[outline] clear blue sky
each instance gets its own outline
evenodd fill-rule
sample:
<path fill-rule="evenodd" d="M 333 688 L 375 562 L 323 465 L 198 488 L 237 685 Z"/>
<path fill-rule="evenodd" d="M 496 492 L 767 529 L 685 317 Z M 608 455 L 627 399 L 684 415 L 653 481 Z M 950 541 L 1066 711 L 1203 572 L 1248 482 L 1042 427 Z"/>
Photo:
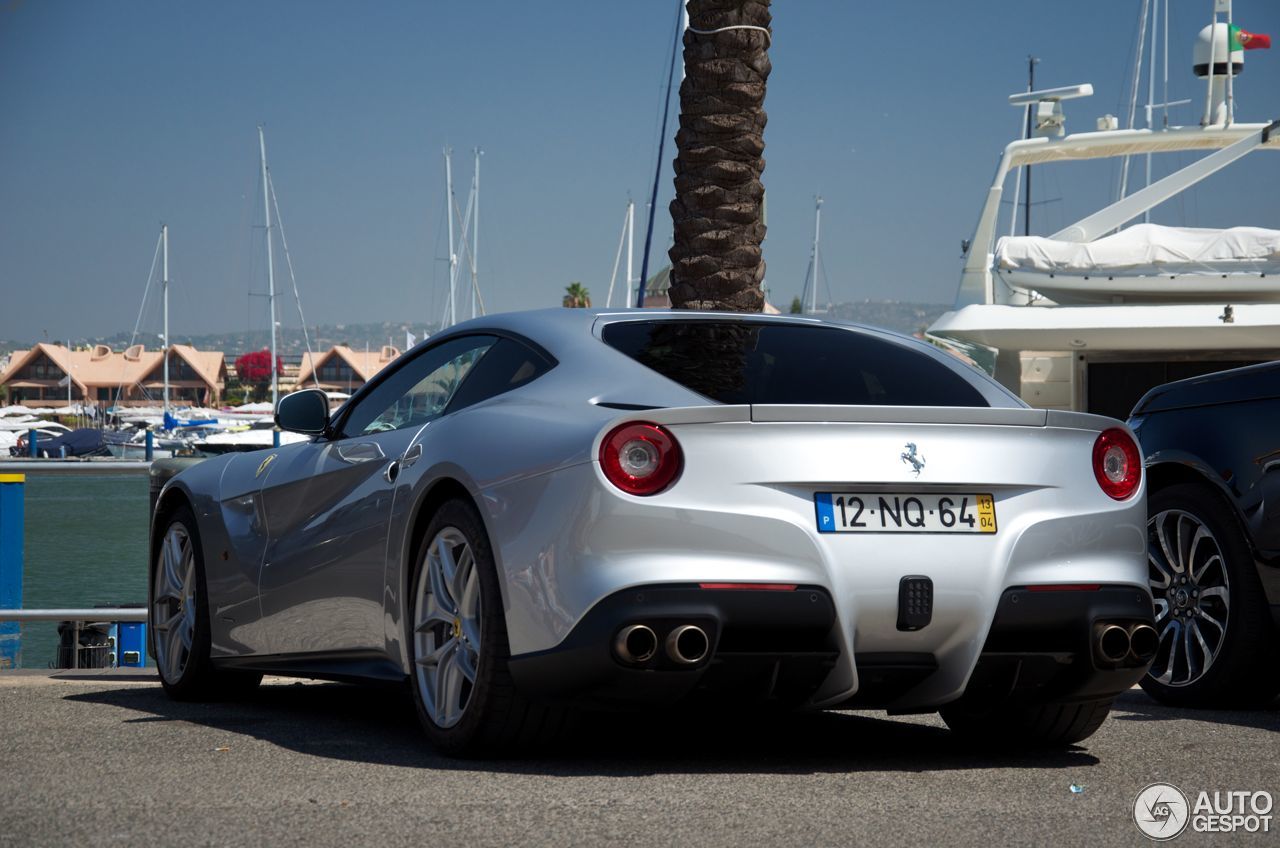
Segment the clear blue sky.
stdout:
<path fill-rule="evenodd" d="M 248 292 L 265 288 L 255 126 L 265 121 L 269 158 L 309 324 L 388 320 L 424 325 L 439 319 L 446 280 L 442 146 L 452 144 L 463 200 L 473 145 L 483 146 L 480 283 L 490 309 L 512 310 L 557 304 L 567 282 L 580 279 L 602 305 L 628 193 L 642 215 L 652 179 L 662 88 L 676 8 L 671 0 L 620 2 L 80 2 L 3 0 L 0 20 L 0 337 L 33 340 L 107 334 L 133 326 L 161 220 L 171 227 L 173 334 L 265 328 L 265 304 Z M 1025 85 L 1026 53 L 1039 55 L 1039 86 L 1093 82 L 1096 96 L 1069 104 L 1069 129 L 1090 130 L 1097 115 L 1121 111 L 1141 0 L 1003 0 L 890 3 L 785 0 L 774 4 L 773 70 L 767 97 L 768 280 L 774 301 L 784 307 L 800 289 L 808 258 L 814 193 L 824 194 L 823 247 L 834 299 L 889 298 L 950 303 L 957 284 L 959 241 L 969 236 L 1000 150 L 1017 131 L 1020 116 L 1004 98 Z M 1155 216 L 1161 223 L 1280 225 L 1280 157 L 1258 156 Z M 1105 201 L 1114 175 L 1045 170 L 1035 186 L 1041 198 L 1063 198 L 1034 212 L 1045 231 Z M 1280 49 L 1251 52 L 1237 90 L 1241 120 L 1280 116 Z M 1209 0 L 1173 0 L 1171 62 L 1173 98 L 1203 96 L 1190 71 L 1190 40 L 1208 18 Z M 663 167 L 652 268 L 666 262 L 673 148 L 669 139 Z M 1280 36 L 1280 3 L 1237 0 L 1236 18 L 1245 28 Z M 1178 123 L 1196 123 L 1193 107 L 1179 108 Z M 292 304 L 282 303 L 282 320 L 296 326 Z"/>

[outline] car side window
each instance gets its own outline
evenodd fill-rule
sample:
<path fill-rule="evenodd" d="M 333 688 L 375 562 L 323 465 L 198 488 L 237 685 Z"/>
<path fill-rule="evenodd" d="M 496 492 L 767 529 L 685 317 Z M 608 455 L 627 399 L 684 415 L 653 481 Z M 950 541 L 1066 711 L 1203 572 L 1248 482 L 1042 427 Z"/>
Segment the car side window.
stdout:
<path fill-rule="evenodd" d="M 355 405 L 343 424 L 343 435 L 349 437 L 420 426 L 442 415 L 472 370 L 498 340 L 492 336 L 467 336 L 446 342 L 419 355 L 392 374 Z"/>
<path fill-rule="evenodd" d="M 448 411 L 452 412 L 475 404 L 524 385 L 540 376 L 554 366 L 555 362 L 543 354 L 520 342 L 509 338 L 502 338 L 497 341 L 474 368 L 470 377 L 458 390 L 449 404 Z"/>

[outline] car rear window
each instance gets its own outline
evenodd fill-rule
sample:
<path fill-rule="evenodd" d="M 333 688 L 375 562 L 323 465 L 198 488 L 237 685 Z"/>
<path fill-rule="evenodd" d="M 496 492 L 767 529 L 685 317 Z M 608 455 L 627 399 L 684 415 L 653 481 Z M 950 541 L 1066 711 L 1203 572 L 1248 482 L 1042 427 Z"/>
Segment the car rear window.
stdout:
<path fill-rule="evenodd" d="M 605 343 L 671 380 L 714 401 L 727 404 L 799 404 L 989 407 L 981 393 L 960 375 L 924 353 L 874 335 L 832 327 L 696 320 L 692 321 L 634 321 L 611 323 L 602 329 Z"/>

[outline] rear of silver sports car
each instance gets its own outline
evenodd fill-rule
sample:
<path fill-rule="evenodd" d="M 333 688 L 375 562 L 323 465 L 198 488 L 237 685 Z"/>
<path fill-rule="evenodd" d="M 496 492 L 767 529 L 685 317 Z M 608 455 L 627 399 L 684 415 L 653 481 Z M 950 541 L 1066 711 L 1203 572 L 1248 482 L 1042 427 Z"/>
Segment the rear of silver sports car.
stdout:
<path fill-rule="evenodd" d="M 674 703 L 710 699 L 913 712 L 962 707 L 971 716 L 1022 706 L 1105 704 L 1140 678 L 1156 648 L 1146 570 L 1145 501 L 1140 458 L 1131 433 L 1110 418 L 1016 407 L 795 404 L 711 404 L 693 408 L 644 410 L 620 416 L 599 431 L 593 462 L 566 468 L 537 483 L 540 495 L 570 506 L 577 519 L 549 540 L 527 530 L 501 539 L 512 677 L 529 694 L 596 704 Z M 491 504 L 511 506 L 526 499 L 518 485 L 491 493 Z"/>

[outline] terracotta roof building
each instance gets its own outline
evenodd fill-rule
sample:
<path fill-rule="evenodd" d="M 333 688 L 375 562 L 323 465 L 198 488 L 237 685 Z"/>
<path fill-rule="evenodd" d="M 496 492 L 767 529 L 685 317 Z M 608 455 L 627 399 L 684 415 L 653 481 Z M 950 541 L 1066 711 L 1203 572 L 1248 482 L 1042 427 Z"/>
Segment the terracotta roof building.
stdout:
<path fill-rule="evenodd" d="M 119 353 L 104 344 L 85 350 L 70 350 L 64 346 L 41 343 L 28 350 L 14 353 L 0 378 L 0 386 L 8 387 L 11 402 L 39 406 L 59 405 L 67 402 L 69 388 L 71 400 L 138 405 L 159 403 L 163 396 L 163 351 L 146 351 L 142 345 L 135 345 Z M 170 402 L 212 406 L 219 403 L 227 380 L 224 353 L 197 350 L 187 345 L 172 345 L 169 355 Z"/>
<path fill-rule="evenodd" d="M 327 391 L 351 392 L 363 385 L 383 368 L 402 354 L 395 346 L 387 345 L 376 350 L 358 351 L 344 345 L 336 345 L 324 353 L 304 354 L 296 383 L 298 389 L 319 387 Z"/>

